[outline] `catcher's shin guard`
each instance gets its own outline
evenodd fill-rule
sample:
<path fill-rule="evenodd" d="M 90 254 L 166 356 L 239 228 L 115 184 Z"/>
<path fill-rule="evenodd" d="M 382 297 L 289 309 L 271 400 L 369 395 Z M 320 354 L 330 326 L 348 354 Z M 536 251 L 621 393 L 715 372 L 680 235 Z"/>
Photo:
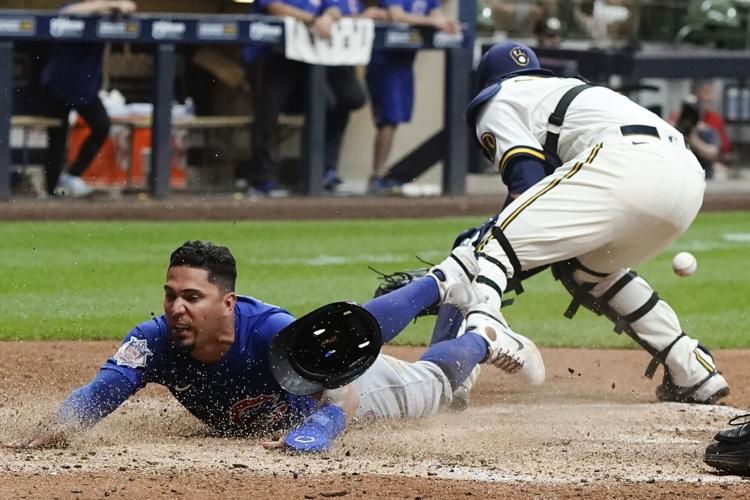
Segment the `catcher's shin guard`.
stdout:
<path fill-rule="evenodd" d="M 574 298 L 564 314 L 571 319 L 581 305 L 600 315 L 604 315 L 614 323 L 616 333 L 625 332 L 654 357 L 644 374 L 651 379 L 660 363 L 665 367 L 663 383 L 657 388 L 657 396 L 664 401 L 711 403 L 728 394 L 728 386 L 724 378 L 716 369 L 714 361 L 709 351 L 695 340 L 684 334 L 676 315 L 669 305 L 658 297 L 645 280 L 632 271 L 628 271 L 607 275 L 586 269 L 576 259 L 553 265 L 553 274 L 565 287 Z"/>

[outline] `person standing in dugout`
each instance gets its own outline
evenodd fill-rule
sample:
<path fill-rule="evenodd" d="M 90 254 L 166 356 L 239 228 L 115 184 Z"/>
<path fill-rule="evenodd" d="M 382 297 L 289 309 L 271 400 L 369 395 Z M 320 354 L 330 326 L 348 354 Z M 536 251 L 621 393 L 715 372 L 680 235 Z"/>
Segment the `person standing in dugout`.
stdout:
<path fill-rule="evenodd" d="M 93 160 L 109 135 L 110 119 L 98 93 L 102 79 L 104 44 L 92 43 L 60 42 L 52 46 L 47 62 L 42 71 L 41 78 L 45 115 L 61 120 L 60 126 L 49 129 L 49 143 L 45 167 L 45 180 L 48 194 L 75 197 L 86 197 L 94 191 L 81 177 Z M 64 6 L 59 12 L 63 15 L 114 14 L 130 14 L 136 10 L 136 3 L 130 0 L 88 0 Z M 67 139 L 69 127 L 68 116 L 71 110 L 75 110 L 86 122 L 90 131 L 73 161 L 66 166 Z"/>

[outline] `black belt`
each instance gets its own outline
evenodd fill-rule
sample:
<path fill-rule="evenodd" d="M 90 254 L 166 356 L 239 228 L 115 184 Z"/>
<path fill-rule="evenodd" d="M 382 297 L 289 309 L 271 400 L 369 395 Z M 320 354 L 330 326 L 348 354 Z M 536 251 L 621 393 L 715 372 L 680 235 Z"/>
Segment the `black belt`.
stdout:
<path fill-rule="evenodd" d="M 623 136 L 634 135 L 646 135 L 655 137 L 660 138 L 657 128 L 653 126 L 641 125 L 624 125 L 620 127 L 620 129 Z"/>

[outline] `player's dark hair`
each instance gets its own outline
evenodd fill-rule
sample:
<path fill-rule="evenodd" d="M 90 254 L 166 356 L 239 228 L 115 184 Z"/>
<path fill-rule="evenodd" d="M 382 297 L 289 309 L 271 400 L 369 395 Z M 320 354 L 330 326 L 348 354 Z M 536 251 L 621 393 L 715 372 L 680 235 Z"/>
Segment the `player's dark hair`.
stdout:
<path fill-rule="evenodd" d="M 235 259 L 227 247 L 216 245 L 209 241 L 192 240 L 184 243 L 171 254 L 169 267 L 184 266 L 208 270 L 208 280 L 228 292 L 234 292 L 237 273 Z"/>

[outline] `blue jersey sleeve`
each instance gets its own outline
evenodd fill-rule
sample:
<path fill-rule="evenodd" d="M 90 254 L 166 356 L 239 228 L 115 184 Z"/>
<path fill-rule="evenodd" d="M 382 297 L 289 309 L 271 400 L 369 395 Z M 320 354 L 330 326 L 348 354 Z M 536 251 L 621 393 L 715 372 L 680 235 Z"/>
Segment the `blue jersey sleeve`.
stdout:
<path fill-rule="evenodd" d="M 113 411 L 129 397 L 152 380 L 158 369 L 167 334 L 164 319 L 159 317 L 140 324 L 129 333 L 116 353 L 102 365 L 101 369 L 90 383 L 74 391 L 63 403 L 57 413 L 61 422 L 87 427 L 93 425 Z"/>
<path fill-rule="evenodd" d="M 148 383 L 157 380 L 159 369 L 162 364 L 169 336 L 164 318 L 158 317 L 145 322 L 134 328 L 124 339 L 122 344 L 116 353 L 104 363 L 101 370 L 110 370 L 118 372 L 139 389 Z"/>
<path fill-rule="evenodd" d="M 516 197 L 538 182 L 546 176 L 543 162 L 534 158 L 524 156 L 512 161 L 506 168 L 503 176 L 503 180 L 508 188 L 508 197 L 505 204 L 506 207 Z"/>
<path fill-rule="evenodd" d="M 253 347 L 253 351 L 257 353 L 266 353 L 271 340 L 274 335 L 283 329 L 295 320 L 293 316 L 287 312 L 281 309 L 274 309 L 260 318 L 254 326 L 254 330 L 252 338 Z"/>
<path fill-rule="evenodd" d="M 139 389 L 132 382 L 118 372 L 102 369 L 90 383 L 71 393 L 58 410 L 58 418 L 60 422 L 81 427 L 88 427 L 92 426 L 120 406 L 131 395 Z"/>

